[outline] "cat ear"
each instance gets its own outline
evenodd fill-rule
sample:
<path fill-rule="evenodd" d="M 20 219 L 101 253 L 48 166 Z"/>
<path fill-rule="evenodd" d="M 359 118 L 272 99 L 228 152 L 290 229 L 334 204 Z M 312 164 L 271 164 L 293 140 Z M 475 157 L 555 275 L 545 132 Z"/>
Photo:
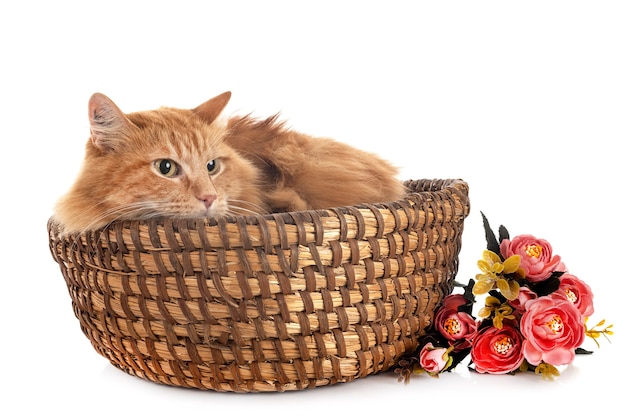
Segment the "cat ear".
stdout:
<path fill-rule="evenodd" d="M 221 113 L 228 103 L 231 97 L 231 92 L 227 91 L 207 101 L 194 109 L 193 108 L 193 112 L 205 121 L 206 123 L 211 124 Z"/>
<path fill-rule="evenodd" d="M 130 126 L 130 122 L 124 114 L 111 99 L 100 93 L 96 93 L 91 96 L 88 106 L 88 111 L 90 126 L 92 144 L 102 151 L 108 151 L 115 150 L 125 132 Z"/>

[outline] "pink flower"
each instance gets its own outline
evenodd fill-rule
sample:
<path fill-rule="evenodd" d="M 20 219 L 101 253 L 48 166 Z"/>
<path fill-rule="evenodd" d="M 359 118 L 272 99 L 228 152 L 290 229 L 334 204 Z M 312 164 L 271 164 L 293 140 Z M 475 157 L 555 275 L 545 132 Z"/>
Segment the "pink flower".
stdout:
<path fill-rule="evenodd" d="M 420 367 L 430 374 L 435 375 L 445 370 L 451 364 L 451 359 L 448 354 L 450 352 L 445 348 L 433 346 L 431 341 L 424 346 L 420 352 Z"/>
<path fill-rule="evenodd" d="M 518 235 L 511 240 L 507 239 L 502 240 L 500 247 L 501 253 L 505 259 L 515 254 L 519 255 L 521 259 L 520 266 L 526 273 L 526 279 L 531 282 L 538 282 L 547 279 L 556 269 L 561 264 L 560 260 L 560 256 L 552 254 L 552 247 L 546 240 L 538 239 L 531 235 Z"/>
<path fill-rule="evenodd" d="M 476 331 L 476 321 L 470 314 L 458 311 L 459 307 L 468 303 L 463 296 L 459 294 L 455 294 L 446 297 L 441 308 L 439 308 L 434 320 L 435 327 L 439 333 L 454 345 L 456 350 L 461 350 L 470 347 L 473 337 Z"/>
<path fill-rule="evenodd" d="M 568 272 L 567 266 L 565 265 L 563 261 L 560 261 L 558 265 L 556 266 L 555 271 L 564 272 Z"/>
<path fill-rule="evenodd" d="M 562 295 L 574 304 L 584 318 L 589 317 L 593 314 L 594 310 L 593 301 L 593 294 L 591 288 L 582 280 L 571 274 L 567 273 L 560 276 L 560 286 L 555 295 Z"/>
<path fill-rule="evenodd" d="M 501 329 L 494 327 L 488 327 L 478 332 L 473 344 L 471 352 L 471 358 L 474 364 L 476 371 L 480 373 L 501 374 L 509 373 L 519 368 L 524 358 L 522 348 L 522 334 L 514 327 L 505 323 Z"/>
<path fill-rule="evenodd" d="M 569 364 L 573 361 L 575 354 L 575 349 L 581 345 L 585 336 L 585 331 L 583 317 L 573 303 L 562 297 L 543 296 L 526 303 L 526 311 L 520 320 L 520 330 L 525 339 L 523 343 L 523 352 L 528 362 L 533 365 L 537 365 L 543 362 L 556 366 Z"/>
<path fill-rule="evenodd" d="M 526 309 L 526 303 L 529 301 L 537 298 L 537 294 L 525 286 L 520 287 L 518 297 L 514 300 L 510 300 L 509 303 L 512 307 L 521 312 L 524 312 Z"/>

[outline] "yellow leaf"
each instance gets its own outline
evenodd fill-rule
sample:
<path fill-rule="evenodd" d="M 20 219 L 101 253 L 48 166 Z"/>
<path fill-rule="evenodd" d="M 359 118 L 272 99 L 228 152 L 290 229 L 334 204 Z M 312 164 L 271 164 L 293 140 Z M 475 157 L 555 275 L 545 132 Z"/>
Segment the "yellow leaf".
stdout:
<path fill-rule="evenodd" d="M 519 293 L 519 284 L 515 281 L 510 282 L 504 279 L 497 279 L 497 286 L 500 291 L 504 297 L 508 300 L 512 300 L 516 299 Z"/>
<path fill-rule="evenodd" d="M 490 317 L 492 310 L 488 308 L 484 307 L 480 309 L 478 313 L 478 317 L 482 318 L 486 318 Z"/>
<path fill-rule="evenodd" d="M 510 285 L 512 298 L 509 298 L 509 300 L 513 300 L 518 298 L 520 289 L 520 285 L 519 282 L 515 281 L 511 281 L 509 285 Z"/>
<path fill-rule="evenodd" d="M 510 291 L 508 281 L 504 279 L 498 279 L 497 282 L 497 286 L 500 291 L 504 294 L 504 293 L 508 293 Z"/>
<path fill-rule="evenodd" d="M 483 272 L 487 273 L 491 272 L 491 264 L 483 260 L 479 260 L 477 263 L 478 268 Z"/>
<path fill-rule="evenodd" d="M 520 366 L 520 371 L 524 372 L 528 371 L 528 362 L 525 360 L 523 360 L 521 365 Z"/>
<path fill-rule="evenodd" d="M 493 282 L 489 281 L 477 281 L 474 286 L 472 291 L 474 295 L 480 295 L 488 293 L 493 287 Z"/>
<path fill-rule="evenodd" d="M 518 255 L 512 255 L 512 256 L 506 259 L 503 264 L 503 273 L 508 274 L 516 272 L 519 268 L 521 261 L 521 257 Z"/>
<path fill-rule="evenodd" d="M 489 250 L 484 250 L 483 253 L 483 259 L 491 263 L 497 263 L 501 262 L 501 260 L 499 256 L 494 252 Z"/>
<path fill-rule="evenodd" d="M 487 296 L 485 300 L 485 305 L 491 307 L 496 307 L 500 305 L 501 304 L 499 299 L 495 297 L 491 296 Z"/>

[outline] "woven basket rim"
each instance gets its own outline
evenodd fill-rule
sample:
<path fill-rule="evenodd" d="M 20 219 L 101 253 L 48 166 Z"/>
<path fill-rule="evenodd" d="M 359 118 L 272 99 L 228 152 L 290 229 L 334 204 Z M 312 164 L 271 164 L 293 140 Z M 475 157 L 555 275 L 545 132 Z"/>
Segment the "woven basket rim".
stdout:
<path fill-rule="evenodd" d="M 408 190 L 407 194 L 398 200 L 357 204 L 348 206 L 339 206 L 320 209 L 280 212 L 264 214 L 226 215 L 219 217 L 200 217 L 196 218 L 176 217 L 158 217 L 147 219 L 127 219 L 114 221 L 98 229 L 91 230 L 87 232 L 97 232 L 117 227 L 126 228 L 132 227 L 161 226 L 165 224 L 184 224 L 197 226 L 201 224 L 208 227 L 217 226 L 221 224 L 257 224 L 264 221 L 275 221 L 279 219 L 288 223 L 292 223 L 294 218 L 305 222 L 312 216 L 326 216 L 333 213 L 352 213 L 356 210 L 376 210 L 387 209 L 391 206 L 398 206 L 403 202 L 422 198 L 426 194 L 450 191 L 456 193 L 460 193 L 464 198 L 468 198 L 468 183 L 462 179 L 456 178 L 454 179 L 411 179 L 402 181 Z M 51 229 L 60 227 L 53 214 L 48 221 L 48 228 Z M 64 234 L 65 239 L 79 235 L 85 232 Z M 414 190 L 413 187 L 421 187 Z"/>

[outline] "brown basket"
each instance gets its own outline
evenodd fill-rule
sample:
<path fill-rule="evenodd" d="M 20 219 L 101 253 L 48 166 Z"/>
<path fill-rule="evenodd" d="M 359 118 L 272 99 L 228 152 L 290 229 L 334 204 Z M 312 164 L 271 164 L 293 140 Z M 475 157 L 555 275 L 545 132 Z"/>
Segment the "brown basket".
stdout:
<path fill-rule="evenodd" d="M 460 180 L 420 180 L 404 182 L 412 192 L 398 202 L 321 210 L 207 220 L 124 221 L 114 223 L 104 229 L 75 236 L 61 236 L 53 217 L 48 224 L 51 254 L 62 270 L 80 326 L 96 350 L 114 365 L 133 375 L 163 384 L 220 391 L 259 392 L 297 390 L 349 381 L 390 369 L 403 353 L 414 350 L 444 295 L 450 294 L 457 269 L 464 220 L 469 212 L 468 185 Z"/>

